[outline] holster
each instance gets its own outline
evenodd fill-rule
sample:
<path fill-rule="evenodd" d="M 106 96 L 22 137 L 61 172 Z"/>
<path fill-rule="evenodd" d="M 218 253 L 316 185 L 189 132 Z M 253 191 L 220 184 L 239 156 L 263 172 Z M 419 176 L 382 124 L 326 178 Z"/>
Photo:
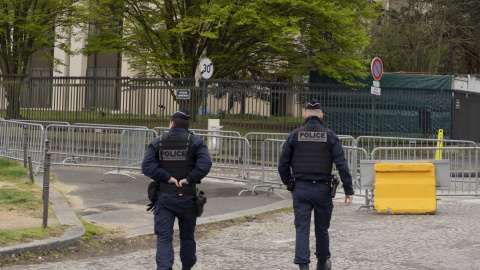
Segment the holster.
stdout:
<path fill-rule="evenodd" d="M 197 196 L 196 199 L 196 207 L 197 205 L 196 213 L 197 217 L 200 217 L 202 214 L 204 210 L 204 205 L 205 205 L 207 201 L 207 197 L 205 195 L 203 191 L 200 191 Z"/>
<path fill-rule="evenodd" d="M 336 194 L 336 191 L 339 184 L 339 180 L 338 180 L 336 175 L 334 175 L 333 179 L 330 181 L 331 195 L 332 198 L 335 198 Z"/>
<path fill-rule="evenodd" d="M 157 193 L 158 193 L 159 186 L 157 182 L 153 180 L 154 181 L 151 181 L 148 187 L 148 197 L 150 201 L 150 203 L 146 206 L 149 207 L 145 210 L 148 211 L 152 211 L 152 213 L 155 209 L 155 204 L 158 197 Z"/>
<path fill-rule="evenodd" d="M 157 182 L 153 180 L 154 181 L 151 181 L 148 187 L 148 197 L 151 202 L 154 203 L 156 202 L 158 195 L 157 196 L 159 186 Z"/>

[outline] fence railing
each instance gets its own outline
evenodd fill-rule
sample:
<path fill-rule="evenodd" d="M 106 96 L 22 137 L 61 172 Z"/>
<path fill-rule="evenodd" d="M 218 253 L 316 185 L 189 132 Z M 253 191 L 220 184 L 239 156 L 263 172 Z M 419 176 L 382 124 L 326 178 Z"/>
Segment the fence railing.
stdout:
<path fill-rule="evenodd" d="M 22 121 L 0 120 L 0 156 L 17 160 L 21 160 L 30 155 L 33 163 L 38 165 L 36 172 L 43 166 L 43 152 L 45 139 L 50 141 L 51 164 L 77 166 L 86 166 L 116 169 L 118 171 L 106 173 L 104 177 L 109 174 L 126 174 L 121 170 L 140 170 L 142 161 L 149 143 L 167 129 L 161 128 L 150 129 L 143 127 L 129 127 L 118 125 L 103 126 L 95 124 L 80 124 L 70 125 L 62 123 L 50 124 L 44 128 L 45 123 L 29 123 Z M 419 139 L 415 138 L 360 137 L 356 139 L 347 135 L 339 135 L 357 194 L 365 197 L 367 206 L 373 197 L 367 199 L 369 190 L 373 190 L 373 186 L 363 185 L 361 161 L 390 160 L 428 160 L 448 162 L 448 176 L 452 184 L 448 190 L 438 190 L 438 195 L 479 196 L 480 157 L 480 149 L 473 141 Z M 250 133 L 242 138 L 237 132 L 212 130 L 196 130 L 196 134 L 205 141 L 209 149 L 213 164 L 209 177 L 246 183 L 246 189 L 241 192 L 250 191 L 254 194 L 256 188 L 267 187 L 269 192 L 277 188 L 285 188 L 279 177 L 277 166 L 287 134 L 283 133 Z M 443 147 L 436 147 L 437 143 L 443 143 Z M 337 173 L 334 166 L 333 174 Z M 362 190 L 367 190 L 363 196 Z"/>

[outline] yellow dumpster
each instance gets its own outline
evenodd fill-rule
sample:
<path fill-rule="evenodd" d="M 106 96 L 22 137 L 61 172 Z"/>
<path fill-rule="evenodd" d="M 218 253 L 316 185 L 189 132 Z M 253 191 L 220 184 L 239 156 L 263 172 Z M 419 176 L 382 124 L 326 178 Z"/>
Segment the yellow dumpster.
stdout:
<path fill-rule="evenodd" d="M 374 165 L 375 175 L 375 191 L 374 207 L 378 213 L 385 213 L 400 214 L 415 213 L 430 214 L 436 212 L 436 198 L 435 175 L 434 163 L 379 163 Z"/>

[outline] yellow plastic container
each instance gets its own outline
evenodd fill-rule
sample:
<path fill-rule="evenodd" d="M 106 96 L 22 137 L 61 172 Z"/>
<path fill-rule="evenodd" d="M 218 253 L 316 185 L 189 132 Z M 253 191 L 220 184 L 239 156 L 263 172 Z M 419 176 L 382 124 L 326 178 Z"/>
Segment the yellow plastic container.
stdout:
<path fill-rule="evenodd" d="M 374 165 L 375 175 L 375 191 L 374 207 L 378 213 L 405 214 L 431 214 L 436 212 L 436 198 L 435 175 L 434 163 L 379 163 Z"/>

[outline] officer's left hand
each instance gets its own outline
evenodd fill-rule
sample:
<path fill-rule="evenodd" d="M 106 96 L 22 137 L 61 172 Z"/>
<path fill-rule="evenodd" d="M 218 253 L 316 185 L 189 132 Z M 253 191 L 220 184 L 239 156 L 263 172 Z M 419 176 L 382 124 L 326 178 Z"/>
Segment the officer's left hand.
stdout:
<path fill-rule="evenodd" d="M 156 203 L 152 202 L 146 206 L 148 206 L 149 207 L 145 210 L 148 211 L 149 211 L 153 212 L 155 209 L 155 204 Z"/>
<path fill-rule="evenodd" d="M 168 183 L 175 184 L 178 188 L 179 186 L 178 180 L 172 177 L 168 180 Z"/>
<path fill-rule="evenodd" d="M 186 179 L 182 179 L 178 182 L 178 186 L 181 187 L 182 187 L 183 183 L 184 184 L 188 185 L 189 184 L 187 180 Z"/>

